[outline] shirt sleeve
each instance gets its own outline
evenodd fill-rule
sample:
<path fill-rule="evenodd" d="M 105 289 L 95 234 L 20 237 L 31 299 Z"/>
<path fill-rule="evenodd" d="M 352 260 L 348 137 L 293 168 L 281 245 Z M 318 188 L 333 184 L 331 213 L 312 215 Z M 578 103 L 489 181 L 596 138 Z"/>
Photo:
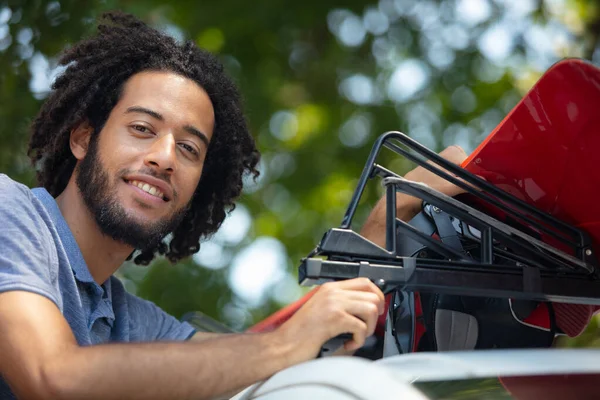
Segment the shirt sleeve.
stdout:
<path fill-rule="evenodd" d="M 126 295 L 129 310 L 130 322 L 130 329 L 134 336 L 133 340 L 144 341 L 163 341 L 176 340 L 178 341 L 190 339 L 196 332 L 194 328 L 187 322 L 181 322 L 174 317 L 166 313 L 152 302 L 127 293 Z"/>
<path fill-rule="evenodd" d="M 37 204 L 31 191 L 25 186 L 13 181 L 5 175 L 0 174 L 0 292 L 15 291 L 28 291 L 45 296 L 59 306 L 56 289 L 57 271 L 51 267 L 57 265 L 57 258 L 53 239 L 48 227 L 40 213 L 42 205 Z"/>

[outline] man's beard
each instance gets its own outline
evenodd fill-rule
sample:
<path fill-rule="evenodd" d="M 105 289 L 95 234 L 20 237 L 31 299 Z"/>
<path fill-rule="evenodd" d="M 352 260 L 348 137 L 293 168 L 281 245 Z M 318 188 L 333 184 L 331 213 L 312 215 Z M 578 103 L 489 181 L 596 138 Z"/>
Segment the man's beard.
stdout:
<path fill-rule="evenodd" d="M 152 223 L 141 223 L 128 213 L 118 201 L 116 184 L 128 171 L 122 171 L 115 178 L 115 182 L 111 188 L 109 177 L 98 155 L 97 144 L 97 138 L 92 138 L 89 145 L 88 152 L 80 164 L 77 170 L 76 182 L 85 204 L 94 217 L 96 222 L 102 233 L 117 241 L 141 250 L 149 250 L 155 248 L 167 234 L 171 233 L 182 221 L 189 207 L 179 210 L 171 216 Z M 139 172 L 157 177 L 153 169 L 149 169 Z"/>

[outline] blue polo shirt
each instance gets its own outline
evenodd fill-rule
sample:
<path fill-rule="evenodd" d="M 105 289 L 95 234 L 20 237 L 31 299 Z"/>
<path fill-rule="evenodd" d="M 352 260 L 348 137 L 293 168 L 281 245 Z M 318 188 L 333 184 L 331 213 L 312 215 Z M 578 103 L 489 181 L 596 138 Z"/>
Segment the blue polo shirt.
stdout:
<path fill-rule="evenodd" d="M 32 292 L 48 298 L 57 306 L 70 326 L 79 345 L 84 346 L 112 342 L 140 342 L 170 340 L 185 340 L 194 334 L 194 328 L 187 323 L 181 323 L 175 318 L 167 314 L 151 302 L 140 298 L 126 292 L 122 283 L 114 275 L 100 286 L 93 280 L 77 244 L 53 197 L 43 188 L 30 189 L 0 173 L 0 293 L 15 290 Z M 0 399 L 8 395 L 6 384 L 0 379 Z"/>

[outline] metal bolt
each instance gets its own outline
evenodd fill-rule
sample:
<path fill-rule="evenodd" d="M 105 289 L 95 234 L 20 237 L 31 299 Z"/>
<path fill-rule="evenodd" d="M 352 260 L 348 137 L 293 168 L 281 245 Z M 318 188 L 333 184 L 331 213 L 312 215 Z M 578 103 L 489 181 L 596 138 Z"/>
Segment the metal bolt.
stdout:
<path fill-rule="evenodd" d="M 441 209 L 435 206 L 433 206 L 433 211 L 437 213 L 440 213 L 441 211 Z"/>
<path fill-rule="evenodd" d="M 377 286 L 381 289 L 385 288 L 386 282 L 385 280 L 380 278 L 379 280 L 378 278 L 376 282 L 375 282 Z"/>
<path fill-rule="evenodd" d="M 592 254 L 592 250 L 590 249 L 586 249 L 585 254 L 587 256 L 591 256 Z"/>

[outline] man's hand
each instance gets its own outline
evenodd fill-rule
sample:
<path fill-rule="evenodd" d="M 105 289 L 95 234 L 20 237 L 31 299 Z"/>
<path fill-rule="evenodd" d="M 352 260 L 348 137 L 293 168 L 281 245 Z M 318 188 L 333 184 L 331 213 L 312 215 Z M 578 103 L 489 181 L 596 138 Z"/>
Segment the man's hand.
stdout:
<path fill-rule="evenodd" d="M 361 235 L 372 241 L 380 246 L 385 246 L 385 242 L 386 222 L 385 221 L 386 209 L 385 195 L 376 205 L 368 218 L 361 231 Z M 408 180 L 424 183 L 436 190 L 449 196 L 455 196 L 465 192 L 463 189 L 453 184 L 420 166 L 407 173 L 404 177 Z M 397 216 L 404 221 L 408 221 L 421 211 L 421 199 L 416 198 L 403 193 L 398 193 L 396 202 L 397 206 Z M 455 164 L 460 165 L 468 156 L 460 146 L 450 146 L 438 154 L 445 159 Z"/>
<path fill-rule="evenodd" d="M 353 351 L 362 347 L 366 339 L 374 333 L 378 318 L 384 311 L 384 295 L 378 287 L 365 277 L 349 280 L 323 284 L 314 296 L 309 299 L 293 316 L 276 331 L 281 340 L 287 343 L 295 343 L 297 347 L 293 363 L 305 361 L 315 357 L 324 343 L 330 339 L 344 333 L 351 333 L 353 338 L 344 345 L 344 350 Z"/>

